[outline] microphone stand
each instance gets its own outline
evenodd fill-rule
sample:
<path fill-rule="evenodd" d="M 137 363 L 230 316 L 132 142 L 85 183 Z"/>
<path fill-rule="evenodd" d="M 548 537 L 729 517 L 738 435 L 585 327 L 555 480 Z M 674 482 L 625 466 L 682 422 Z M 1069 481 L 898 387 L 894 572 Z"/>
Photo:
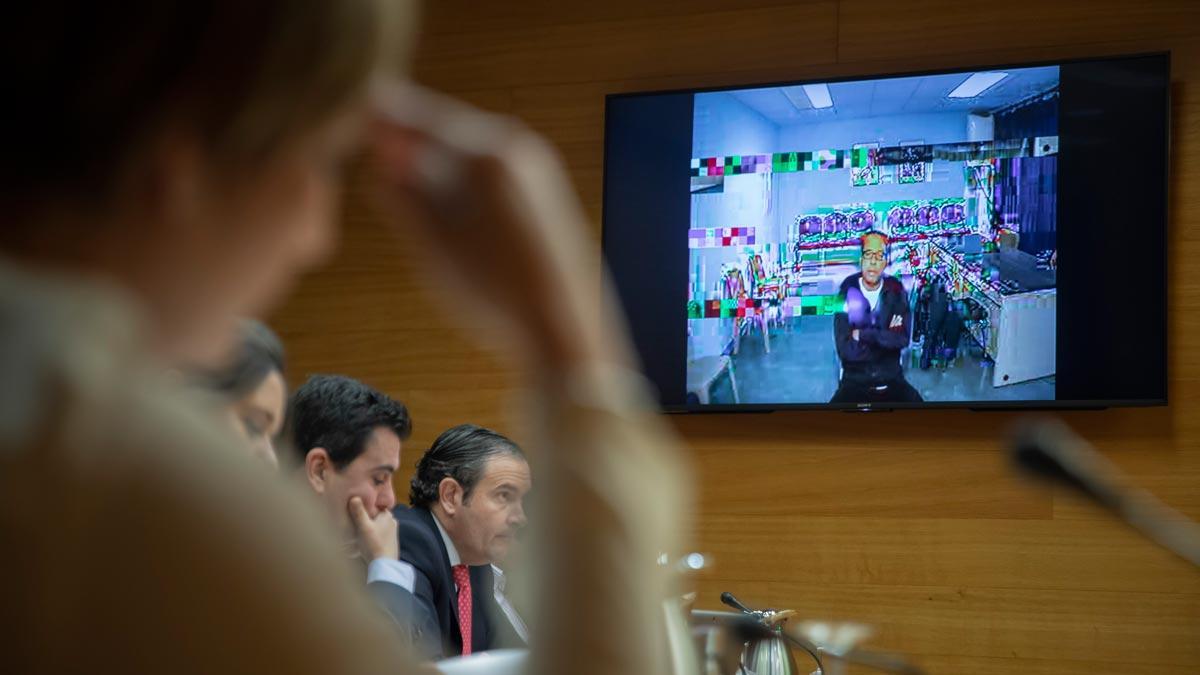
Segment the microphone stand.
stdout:
<path fill-rule="evenodd" d="M 1055 420 L 1028 421 L 1018 427 L 1011 442 L 1011 454 L 1018 467 L 1028 474 L 1050 482 L 1068 486 L 1114 513 L 1129 525 L 1153 541 L 1195 565 L 1200 567 L 1200 525 L 1168 506 L 1145 490 L 1131 485 L 1127 478 L 1110 462 L 1064 424 Z"/>
<path fill-rule="evenodd" d="M 727 591 L 721 594 L 720 599 L 726 605 L 738 610 L 754 621 L 747 627 L 755 633 L 751 638 L 764 639 L 769 639 L 780 635 L 809 654 L 816 664 L 819 672 L 824 673 L 824 666 L 817 647 L 801 636 L 791 635 L 781 629 L 777 633 L 769 622 L 775 612 L 771 611 L 752 610 L 743 604 L 734 596 Z"/>
<path fill-rule="evenodd" d="M 738 610 L 741 614 L 700 610 L 692 610 L 692 624 L 710 623 L 723 626 L 732 632 L 738 643 L 781 636 L 809 654 L 817 665 L 820 673 L 826 673 L 824 662 L 828 659 L 860 665 L 881 671 L 905 675 L 924 675 L 924 671 L 897 655 L 854 648 L 846 650 L 834 650 L 815 643 L 806 638 L 798 626 L 785 625 L 778 634 L 762 622 L 761 617 L 771 614 L 771 612 L 750 609 L 728 593 L 722 593 L 722 602 Z"/>

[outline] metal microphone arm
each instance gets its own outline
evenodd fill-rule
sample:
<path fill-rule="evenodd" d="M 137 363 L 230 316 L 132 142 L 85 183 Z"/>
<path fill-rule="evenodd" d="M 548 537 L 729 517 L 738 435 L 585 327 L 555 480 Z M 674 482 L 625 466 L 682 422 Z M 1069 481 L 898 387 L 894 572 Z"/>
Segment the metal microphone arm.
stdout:
<path fill-rule="evenodd" d="M 778 634 L 805 651 L 813 658 L 821 672 L 825 672 L 823 659 L 834 659 L 900 675 L 924 675 L 924 671 L 897 655 L 854 648 L 844 651 L 833 651 L 808 640 L 798 626 L 786 624 Z M 739 614 L 702 610 L 693 610 L 691 616 L 693 625 L 713 624 L 723 626 L 735 634 L 739 642 L 770 637 L 774 632 L 755 617 L 763 612 L 753 610 Z M 724 592 L 721 599 L 727 605 L 745 607 L 736 598 Z"/>
<path fill-rule="evenodd" d="M 1145 490 L 1132 486 L 1124 475 L 1089 444 L 1070 430 L 1065 424 L 1057 421 L 1045 420 L 1023 423 L 1012 439 L 1012 457 L 1023 471 L 1040 478 L 1069 486 L 1101 505 L 1113 511 L 1127 523 L 1152 540 L 1195 565 L 1200 566 L 1200 525 L 1165 504 Z"/>
<path fill-rule="evenodd" d="M 750 634 L 745 641 L 752 637 L 759 639 L 770 639 L 780 635 L 805 651 L 814 661 L 819 671 L 824 673 L 824 666 L 818 648 L 806 639 L 789 634 L 781 629 L 777 632 L 775 628 L 769 621 L 772 611 L 751 610 L 728 591 L 721 593 L 720 599 L 724 604 L 740 611 L 748 621 L 743 621 L 739 628 L 744 633 Z"/>

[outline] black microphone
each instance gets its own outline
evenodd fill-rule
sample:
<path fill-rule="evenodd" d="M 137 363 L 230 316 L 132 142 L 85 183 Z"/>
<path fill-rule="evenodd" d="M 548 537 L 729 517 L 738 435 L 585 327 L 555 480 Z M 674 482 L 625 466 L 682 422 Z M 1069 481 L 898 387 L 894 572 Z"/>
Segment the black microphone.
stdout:
<path fill-rule="evenodd" d="M 755 611 L 750 609 L 742 603 L 728 591 L 721 593 L 720 599 L 722 603 L 747 614 L 755 614 Z"/>
<path fill-rule="evenodd" d="M 1011 454 L 1016 465 L 1028 474 L 1047 481 L 1068 486 L 1117 515 L 1148 538 L 1200 567 L 1200 526 L 1168 506 L 1146 491 L 1131 485 L 1123 474 L 1084 440 L 1075 434 L 1063 423 L 1050 420 L 1026 421 L 1018 426 L 1011 440 Z"/>

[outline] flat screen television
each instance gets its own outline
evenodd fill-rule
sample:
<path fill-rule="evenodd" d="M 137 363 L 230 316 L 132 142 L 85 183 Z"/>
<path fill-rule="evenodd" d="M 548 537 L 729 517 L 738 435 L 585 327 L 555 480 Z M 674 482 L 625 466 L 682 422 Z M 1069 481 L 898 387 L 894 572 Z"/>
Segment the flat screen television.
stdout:
<path fill-rule="evenodd" d="M 1169 55 L 1164 53 L 693 90 L 610 95 L 606 102 L 603 247 L 642 360 L 668 411 L 745 411 L 802 408 L 869 410 L 934 406 L 1065 408 L 1167 403 L 1167 203 L 1169 132 Z"/>

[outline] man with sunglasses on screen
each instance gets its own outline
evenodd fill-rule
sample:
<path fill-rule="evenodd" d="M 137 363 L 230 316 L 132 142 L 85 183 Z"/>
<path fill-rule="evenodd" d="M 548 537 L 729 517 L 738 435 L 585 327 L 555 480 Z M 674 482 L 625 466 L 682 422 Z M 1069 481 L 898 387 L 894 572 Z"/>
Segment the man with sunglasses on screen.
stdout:
<path fill-rule="evenodd" d="M 845 278 L 838 293 L 843 302 L 843 310 L 834 316 L 834 338 L 842 370 L 838 388 L 831 399 L 831 403 L 921 402 L 923 397 L 905 380 L 900 358 L 901 350 L 909 344 L 911 316 L 906 290 L 898 278 L 886 275 L 888 238 L 884 233 L 873 230 L 861 236 L 860 272 Z"/>

